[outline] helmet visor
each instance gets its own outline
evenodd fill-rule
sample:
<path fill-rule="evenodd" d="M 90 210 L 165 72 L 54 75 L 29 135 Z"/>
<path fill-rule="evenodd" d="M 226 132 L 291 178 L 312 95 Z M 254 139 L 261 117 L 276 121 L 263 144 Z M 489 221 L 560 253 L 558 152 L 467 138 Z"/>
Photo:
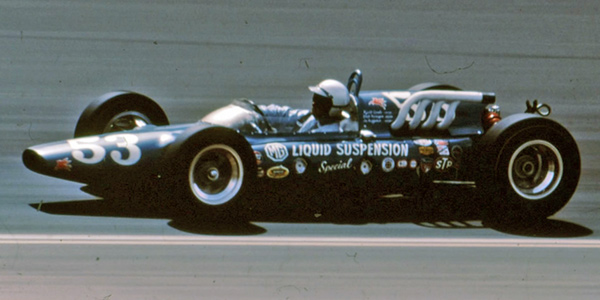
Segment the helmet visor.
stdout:
<path fill-rule="evenodd" d="M 333 107 L 333 101 L 331 97 L 325 97 L 318 94 L 314 94 L 313 97 L 312 109 L 315 116 L 320 116 L 327 115 L 332 107 Z"/>

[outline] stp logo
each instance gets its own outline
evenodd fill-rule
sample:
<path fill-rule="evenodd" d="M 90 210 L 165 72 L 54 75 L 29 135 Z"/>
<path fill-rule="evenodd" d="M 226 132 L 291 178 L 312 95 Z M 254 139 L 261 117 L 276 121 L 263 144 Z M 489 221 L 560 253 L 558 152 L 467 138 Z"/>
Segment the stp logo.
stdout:
<path fill-rule="evenodd" d="M 286 147 L 282 144 L 278 143 L 271 143 L 266 145 L 264 149 L 266 154 L 268 158 L 275 162 L 281 162 L 285 160 L 288 156 L 288 151 Z"/>
<path fill-rule="evenodd" d="M 435 161 L 435 168 L 437 171 L 444 172 L 448 170 L 450 168 L 454 166 L 454 161 L 452 158 L 448 157 L 437 157 Z"/>

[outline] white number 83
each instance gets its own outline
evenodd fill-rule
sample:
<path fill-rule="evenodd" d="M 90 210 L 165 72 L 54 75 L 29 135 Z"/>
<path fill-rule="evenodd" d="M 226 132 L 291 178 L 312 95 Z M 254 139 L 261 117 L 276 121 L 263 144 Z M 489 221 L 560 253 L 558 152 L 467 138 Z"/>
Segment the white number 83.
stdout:
<path fill-rule="evenodd" d="M 95 144 L 101 139 L 98 137 L 89 137 L 85 138 L 66 140 L 73 150 L 71 153 L 74 159 L 86 164 L 95 164 L 101 162 L 106 157 L 106 151 L 101 145 Z M 120 151 L 114 150 L 110 152 L 110 158 L 118 164 L 128 166 L 136 164 L 141 159 L 141 149 L 136 145 L 139 140 L 137 136 L 130 134 L 117 134 L 104 137 L 105 142 L 115 143 L 118 148 L 128 150 L 128 157 L 123 160 L 123 155 Z M 87 150 L 92 153 L 91 157 L 86 157 L 83 150 Z"/>

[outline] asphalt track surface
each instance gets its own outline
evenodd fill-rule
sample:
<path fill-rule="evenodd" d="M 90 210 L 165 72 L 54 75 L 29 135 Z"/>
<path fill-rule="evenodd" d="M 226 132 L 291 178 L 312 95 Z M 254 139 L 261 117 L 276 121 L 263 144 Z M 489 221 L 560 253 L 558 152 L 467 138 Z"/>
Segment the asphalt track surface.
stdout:
<path fill-rule="evenodd" d="M 177 1 L 14 1 L 0 1 L 0 299 L 13 299 L 509 299 L 596 299 L 600 291 L 600 204 L 598 200 L 599 158 L 600 28 L 597 1 L 514 1 L 510 3 L 470 1 L 317 1 L 311 2 L 289 1 Z M 542 222 L 487 223 L 469 205 L 469 197 L 436 197 L 426 211 L 414 204 L 387 202 L 368 207 L 321 208 L 312 201 L 286 194 L 265 201 L 276 203 L 258 211 L 249 222 L 184 218 L 168 208 L 152 203 L 155 199 L 124 194 L 108 202 L 80 191 L 80 185 L 34 174 L 20 163 L 21 150 L 31 145 L 70 138 L 80 112 L 93 98 L 112 90 L 125 89 L 147 94 L 163 105 L 172 123 L 191 122 L 234 98 L 246 97 L 261 103 L 278 103 L 308 108 L 310 95 L 306 87 L 328 77 L 344 80 L 355 67 L 364 71 L 363 89 L 401 89 L 425 81 L 445 82 L 470 90 L 494 91 L 505 115 L 525 110 L 525 99 L 538 99 L 553 106 L 552 117 L 568 127 L 579 143 L 583 168 L 580 184 L 570 203 L 555 216 Z"/>

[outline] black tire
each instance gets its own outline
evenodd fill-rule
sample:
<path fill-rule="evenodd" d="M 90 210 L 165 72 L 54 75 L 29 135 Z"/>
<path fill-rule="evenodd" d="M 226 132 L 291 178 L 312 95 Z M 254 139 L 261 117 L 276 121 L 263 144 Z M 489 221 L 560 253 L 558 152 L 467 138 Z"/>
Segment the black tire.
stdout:
<path fill-rule="evenodd" d="M 176 172 L 176 189 L 182 191 L 182 197 L 184 201 L 184 207 L 191 208 L 191 217 L 214 217 L 218 218 L 227 217 L 233 220 L 246 218 L 250 209 L 249 200 L 256 177 L 256 160 L 250 147 L 243 138 L 222 136 L 208 136 L 202 135 L 192 136 L 178 151 L 178 161 Z"/>
<path fill-rule="evenodd" d="M 170 124 L 165 113 L 159 105 L 151 99 L 143 95 L 131 92 L 122 91 L 107 93 L 91 103 L 83 112 L 80 117 L 75 128 L 74 137 L 80 137 L 127 130 L 130 130 L 152 124 L 160 126 Z"/>
<path fill-rule="evenodd" d="M 556 213 L 568 203 L 576 189 L 580 174 L 580 158 L 577 146 L 571 135 L 563 128 L 553 123 L 543 124 L 531 125 L 504 133 L 497 141 L 495 155 L 495 159 L 490 159 L 493 164 L 492 177 L 482 176 L 483 181 L 477 184 L 482 187 L 482 193 L 490 196 L 487 212 L 489 217 L 508 220 L 521 217 L 534 218 L 546 218 Z"/>
<path fill-rule="evenodd" d="M 410 91 L 414 91 L 435 90 L 449 90 L 460 91 L 461 89 L 457 87 L 451 85 L 438 83 L 434 82 L 425 82 L 413 86 L 408 89 Z"/>

